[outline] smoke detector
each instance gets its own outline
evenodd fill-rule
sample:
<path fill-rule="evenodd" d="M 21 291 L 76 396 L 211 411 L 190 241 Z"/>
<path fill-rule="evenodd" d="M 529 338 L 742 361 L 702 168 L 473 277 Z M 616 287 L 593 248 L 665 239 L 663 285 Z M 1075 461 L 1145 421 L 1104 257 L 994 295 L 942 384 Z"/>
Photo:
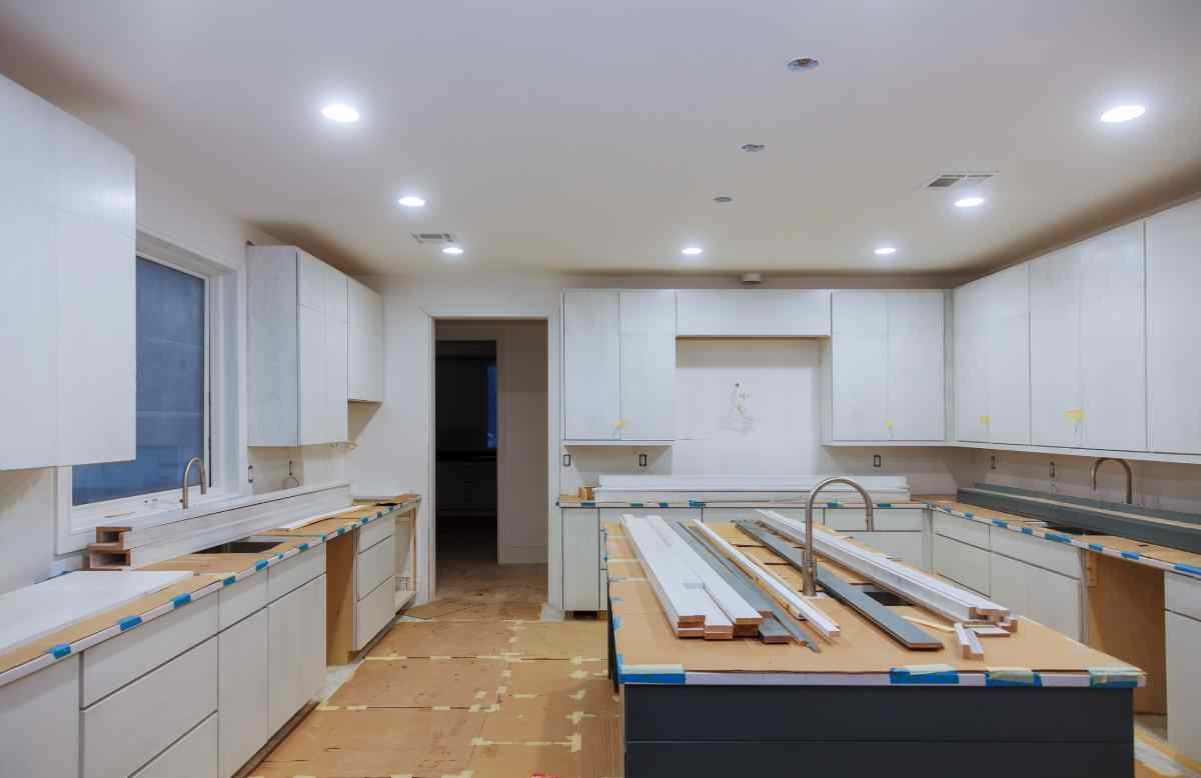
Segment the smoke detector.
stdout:
<path fill-rule="evenodd" d="M 762 284 L 763 280 L 762 274 L 757 272 L 745 273 L 741 275 L 741 284 L 748 287 L 759 286 Z"/>

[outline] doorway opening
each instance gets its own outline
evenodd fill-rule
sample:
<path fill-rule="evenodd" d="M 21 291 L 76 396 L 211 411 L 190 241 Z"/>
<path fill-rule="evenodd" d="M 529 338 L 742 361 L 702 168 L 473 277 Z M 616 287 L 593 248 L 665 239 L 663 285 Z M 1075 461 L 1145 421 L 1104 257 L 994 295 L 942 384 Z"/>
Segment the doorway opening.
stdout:
<path fill-rule="evenodd" d="M 436 319 L 435 324 L 434 412 L 435 577 L 438 599 L 497 597 L 544 602 L 546 593 L 548 448 L 547 419 L 548 344 L 546 320 Z"/>

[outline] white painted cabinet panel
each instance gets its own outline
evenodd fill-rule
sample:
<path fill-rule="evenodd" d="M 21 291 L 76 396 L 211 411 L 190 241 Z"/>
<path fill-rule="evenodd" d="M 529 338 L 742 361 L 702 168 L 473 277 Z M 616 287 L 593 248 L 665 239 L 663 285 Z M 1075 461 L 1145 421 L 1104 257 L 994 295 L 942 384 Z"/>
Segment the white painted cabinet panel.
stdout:
<path fill-rule="evenodd" d="M 1081 385 L 1080 327 L 1081 323 L 1079 247 L 1073 246 L 1030 261 L 1030 358 L 1032 443 L 1039 445 L 1082 446 L 1083 438 L 1079 415 L 1083 408 Z"/>
<path fill-rule="evenodd" d="M 619 292 L 582 290 L 565 292 L 563 304 L 564 438 L 571 440 L 601 440 L 614 439 L 620 436 L 621 393 L 620 378 L 620 313 Z"/>
<path fill-rule="evenodd" d="M 831 333 L 830 291 L 824 290 L 678 290 L 677 295 L 677 332 L 680 337 L 828 337 Z"/>
<path fill-rule="evenodd" d="M 1027 617 L 1058 631 L 1075 640 L 1079 640 L 1081 632 L 1080 585 L 1078 580 L 993 552 L 990 561 L 990 598 L 1009 608 L 1016 614 Z"/>
<path fill-rule="evenodd" d="M 1196 336 L 1201 324 L 1201 312 L 1197 304 L 1197 290 L 1201 288 L 1201 199 L 1155 214 L 1146 221 L 1146 287 L 1148 448 L 1154 452 L 1201 453 L 1201 403 L 1197 399 L 1197 387 L 1201 385 L 1201 338 Z"/>
<path fill-rule="evenodd" d="M 620 438 L 633 440 L 669 440 L 675 438 L 675 378 L 676 364 L 675 345 L 676 293 L 672 290 L 652 290 L 648 291 L 623 291 L 619 293 L 620 343 L 620 410 L 622 422 Z"/>
<path fill-rule="evenodd" d="M 304 675 L 303 648 L 305 616 L 304 611 L 305 599 L 299 588 L 268 605 L 268 730 L 275 733 L 303 706 Z"/>
<path fill-rule="evenodd" d="M 395 586 L 390 582 L 383 582 L 356 602 L 354 650 L 360 650 L 373 640 L 377 634 L 389 624 L 395 615 Z"/>
<path fill-rule="evenodd" d="M 832 294 L 831 380 L 832 434 L 833 440 L 885 440 L 889 439 L 888 420 L 888 357 L 889 349 L 887 292 L 878 291 L 837 291 Z"/>
<path fill-rule="evenodd" d="M 984 295 L 981 281 L 976 281 L 953 290 L 953 324 L 955 389 L 954 396 L 957 439 L 962 441 L 985 442 L 989 440 L 988 363 L 987 322 L 983 307 Z"/>
<path fill-rule="evenodd" d="M 990 588 L 989 552 L 936 533 L 933 538 L 932 560 L 934 572 L 987 596 Z"/>
<path fill-rule="evenodd" d="M 988 426 L 990 443 L 1030 444 L 1029 313 L 1029 267 L 1023 264 L 999 272 L 985 279 L 985 315 L 987 323 Z"/>
<path fill-rule="evenodd" d="M 219 774 L 218 714 L 214 713 L 182 737 L 144 767 L 136 772 L 131 778 L 216 778 Z"/>
<path fill-rule="evenodd" d="M 562 513 L 563 609 L 570 611 L 593 611 L 601 609 L 600 572 L 600 518 L 598 509 L 580 508 L 563 508 Z"/>
<path fill-rule="evenodd" d="M 347 435 L 349 348 L 347 279 L 343 274 L 295 247 L 285 246 L 250 247 L 247 257 L 248 300 L 248 344 L 249 444 L 256 446 L 294 446 L 346 441 Z"/>
<path fill-rule="evenodd" d="M 1165 612 L 1167 690 L 1168 738 L 1172 745 L 1194 760 L 1201 760 L 1201 707 L 1198 703 L 1201 698 L 1201 669 L 1196 661 L 1197 647 L 1201 645 L 1201 622 L 1170 612 Z"/>
<path fill-rule="evenodd" d="M 322 574 L 305 585 L 301 590 L 305 614 L 303 631 L 304 637 L 301 664 L 301 673 L 303 698 L 301 704 L 319 696 L 325 684 L 327 651 L 326 646 L 326 622 L 327 580 L 326 575 Z"/>
<path fill-rule="evenodd" d="M 902 560 L 916 566 L 923 568 L 929 566 L 925 557 L 925 540 L 920 530 L 916 532 L 895 532 L 879 531 L 875 532 L 853 531 L 845 533 L 852 537 L 888 555 Z"/>
<path fill-rule="evenodd" d="M 382 297 L 375 291 L 358 281 L 348 278 L 348 399 L 356 401 L 383 402 L 383 378 L 384 344 L 383 340 L 384 316 Z"/>
<path fill-rule="evenodd" d="M 220 776 L 230 777 L 264 745 L 272 733 L 269 727 L 269 626 L 268 610 L 262 609 L 221 632 L 218 637 L 219 652 L 218 665 L 219 739 L 219 760 Z"/>
<path fill-rule="evenodd" d="M 944 369 L 945 292 L 937 290 L 898 290 L 887 292 L 887 367 L 883 380 L 887 389 L 887 418 L 885 422 L 889 437 L 896 440 L 941 441 L 946 439 Z M 866 380 L 880 380 L 878 373 L 868 372 Z"/>
<path fill-rule="evenodd" d="M 395 576 L 395 536 L 390 536 L 368 549 L 357 554 L 355 565 L 355 587 L 356 597 L 360 599 L 384 581 Z"/>
<path fill-rule="evenodd" d="M 78 656 L 72 656 L 0 688 L 0 773 L 6 776 L 49 776 L 73 778 L 79 775 L 79 715 L 80 673 Z"/>
<path fill-rule="evenodd" d="M 6 325 L 0 329 L 0 360 L 6 367 L 5 402 L 0 410 L 0 470 L 129 460 L 135 456 L 135 216 L 134 160 L 128 151 L 87 125 L 0 76 L 0 168 L 0 232 L 5 238 L 5 261 L 0 264 L 0 308 L 4 309 Z"/>

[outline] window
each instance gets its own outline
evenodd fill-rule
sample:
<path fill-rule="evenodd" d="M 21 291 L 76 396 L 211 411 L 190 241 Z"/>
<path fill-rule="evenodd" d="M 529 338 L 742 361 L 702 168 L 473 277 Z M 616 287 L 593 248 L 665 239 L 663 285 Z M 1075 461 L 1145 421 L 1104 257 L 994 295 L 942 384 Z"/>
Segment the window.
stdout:
<path fill-rule="evenodd" d="M 71 495 L 73 507 L 168 491 L 177 494 L 183 469 L 189 459 L 198 455 L 207 461 L 208 420 L 207 285 L 206 279 L 139 256 L 136 268 L 136 458 L 132 461 L 81 465 L 72 468 Z"/>

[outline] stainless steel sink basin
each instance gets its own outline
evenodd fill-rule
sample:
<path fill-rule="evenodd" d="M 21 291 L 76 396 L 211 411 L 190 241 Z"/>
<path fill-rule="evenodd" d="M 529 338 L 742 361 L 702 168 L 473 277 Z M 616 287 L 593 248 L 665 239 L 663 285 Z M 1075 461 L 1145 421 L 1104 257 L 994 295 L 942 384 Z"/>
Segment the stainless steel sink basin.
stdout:
<path fill-rule="evenodd" d="M 248 553 L 261 553 L 269 550 L 281 544 L 284 540 L 278 539 L 245 538 L 228 542 L 196 552 L 201 554 Z"/>

